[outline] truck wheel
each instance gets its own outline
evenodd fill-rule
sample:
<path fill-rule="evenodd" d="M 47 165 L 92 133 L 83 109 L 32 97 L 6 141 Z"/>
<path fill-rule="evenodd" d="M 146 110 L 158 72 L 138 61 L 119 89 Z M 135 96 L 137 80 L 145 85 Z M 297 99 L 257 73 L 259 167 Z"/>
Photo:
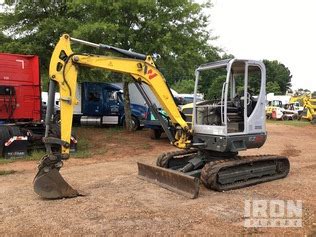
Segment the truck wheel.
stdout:
<path fill-rule="evenodd" d="M 158 138 L 159 140 L 162 134 L 162 131 L 159 129 L 151 129 L 151 136 L 150 134 L 151 139 L 157 140 Z"/>
<path fill-rule="evenodd" d="M 140 124 L 139 120 L 135 117 L 132 116 L 132 130 L 134 131 L 139 129 L 140 125 Z"/>
<path fill-rule="evenodd" d="M 140 125 L 140 124 L 137 118 L 133 116 L 132 117 L 131 125 L 132 131 L 135 131 L 139 129 Z M 123 121 L 123 125 L 126 129 L 125 119 Z"/>

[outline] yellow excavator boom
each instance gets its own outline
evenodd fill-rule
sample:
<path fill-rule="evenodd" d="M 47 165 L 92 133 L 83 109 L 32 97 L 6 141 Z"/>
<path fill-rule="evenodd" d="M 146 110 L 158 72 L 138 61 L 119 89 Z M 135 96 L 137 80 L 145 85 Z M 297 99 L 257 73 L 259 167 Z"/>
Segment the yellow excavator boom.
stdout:
<path fill-rule="evenodd" d="M 180 148 L 186 148 L 191 143 L 188 139 L 189 127 L 186 122 L 182 117 L 172 96 L 163 76 L 156 67 L 151 57 L 147 55 L 146 60 L 142 60 L 129 58 L 77 54 L 72 51 L 71 46 L 71 40 L 70 36 L 65 34 L 60 39 L 55 48 L 51 59 L 49 73 L 50 79 L 58 82 L 60 90 L 61 122 L 61 140 L 69 143 L 71 134 L 73 110 L 75 105 L 78 103 L 76 96 L 76 86 L 77 82 L 78 66 L 83 66 L 103 69 L 130 75 L 137 83 L 144 83 L 149 86 L 163 108 L 168 114 L 172 123 L 182 128 L 181 135 L 176 136 L 177 140 L 173 144 Z M 69 147 L 62 146 L 62 153 L 69 153 Z"/>
<path fill-rule="evenodd" d="M 64 179 L 59 175 L 59 170 L 62 166 L 62 160 L 69 159 L 70 143 L 74 107 L 78 102 L 76 95 L 77 78 L 79 67 L 85 67 L 98 68 L 129 75 L 138 84 L 144 83 L 148 86 L 156 97 L 163 108 L 168 114 L 176 130 L 175 135 L 171 141 L 171 143 L 179 148 L 189 148 L 191 141 L 191 132 L 188 125 L 181 115 L 176 104 L 164 77 L 157 68 L 151 56 L 147 56 L 106 45 L 93 43 L 73 38 L 66 34 L 63 34 L 55 47 L 50 61 L 49 74 L 50 81 L 48 107 L 45 121 L 46 125 L 46 131 L 44 140 L 47 152 L 40 163 L 38 172 L 34 180 L 34 189 L 36 193 L 45 198 L 56 198 L 77 196 L 78 192 L 70 187 Z M 53 96 L 56 90 L 56 85 L 58 85 L 60 97 L 61 139 L 49 137 L 50 122 L 52 114 L 52 106 Z M 127 57 L 119 57 L 95 55 L 90 55 L 72 52 L 71 42 L 80 43 L 95 47 L 107 49 L 122 53 Z M 61 151 L 57 151 L 53 149 L 54 145 L 61 146 Z"/>

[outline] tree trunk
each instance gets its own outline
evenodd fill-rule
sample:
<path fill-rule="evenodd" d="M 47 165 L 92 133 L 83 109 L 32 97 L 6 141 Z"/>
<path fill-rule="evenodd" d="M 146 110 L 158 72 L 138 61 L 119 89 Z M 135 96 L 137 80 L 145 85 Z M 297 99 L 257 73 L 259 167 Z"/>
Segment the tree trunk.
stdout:
<path fill-rule="evenodd" d="M 129 91 L 128 87 L 129 83 L 125 78 L 123 84 L 124 103 L 125 121 L 126 128 L 128 131 L 132 131 L 132 118 L 131 114 L 130 101 Z"/>

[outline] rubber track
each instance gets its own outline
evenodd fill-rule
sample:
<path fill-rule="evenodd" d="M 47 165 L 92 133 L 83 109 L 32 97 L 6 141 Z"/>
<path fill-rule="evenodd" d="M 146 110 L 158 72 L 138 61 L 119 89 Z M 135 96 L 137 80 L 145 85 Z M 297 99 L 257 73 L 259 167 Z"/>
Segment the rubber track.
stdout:
<path fill-rule="evenodd" d="M 207 163 L 203 168 L 201 174 L 201 179 L 203 183 L 207 188 L 212 189 L 218 191 L 225 191 L 245 187 L 256 184 L 274 180 L 279 179 L 286 177 L 289 171 L 290 167 L 289 162 L 287 158 L 283 156 L 267 155 L 260 155 L 256 156 L 237 156 L 233 158 L 220 160 Z M 254 162 L 257 161 L 263 162 L 270 160 L 281 160 L 285 161 L 286 165 L 282 171 L 278 174 L 271 176 L 265 176 L 258 178 L 240 181 L 234 183 L 228 184 L 221 184 L 217 182 L 218 174 L 220 170 L 227 167 L 231 167 Z"/>
<path fill-rule="evenodd" d="M 187 150 L 183 150 L 171 152 L 163 153 L 162 154 L 158 156 L 156 163 L 157 166 L 165 168 L 169 168 L 168 164 L 170 159 L 174 158 L 176 159 L 180 158 L 179 159 L 189 155 L 197 154 L 198 150 L 196 149 L 191 149 Z"/>

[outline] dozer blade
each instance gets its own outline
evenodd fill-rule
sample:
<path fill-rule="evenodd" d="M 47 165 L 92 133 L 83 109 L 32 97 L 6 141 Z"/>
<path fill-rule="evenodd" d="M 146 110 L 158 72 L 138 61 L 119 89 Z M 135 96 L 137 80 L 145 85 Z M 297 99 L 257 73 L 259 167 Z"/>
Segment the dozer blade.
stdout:
<path fill-rule="evenodd" d="M 34 179 L 33 183 L 34 187 L 34 191 L 41 197 L 45 199 L 51 199 L 70 198 L 75 197 L 80 195 L 77 190 L 73 189 L 63 178 L 59 172 L 60 171 L 56 168 L 47 168 L 47 167 L 38 171 L 38 172 Z M 49 169 L 48 172 L 45 172 L 45 169 Z"/>
<path fill-rule="evenodd" d="M 138 166 L 138 177 L 147 181 L 157 184 L 162 187 L 180 194 L 192 199 L 197 198 L 199 191 L 199 178 L 192 177 L 176 171 L 168 169 L 137 162 Z"/>

